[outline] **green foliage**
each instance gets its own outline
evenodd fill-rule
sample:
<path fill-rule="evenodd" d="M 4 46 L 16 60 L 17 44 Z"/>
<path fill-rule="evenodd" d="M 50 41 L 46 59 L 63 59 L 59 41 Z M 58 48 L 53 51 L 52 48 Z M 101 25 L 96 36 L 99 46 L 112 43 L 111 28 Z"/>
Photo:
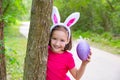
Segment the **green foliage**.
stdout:
<path fill-rule="evenodd" d="M 23 0 L 3 0 L 2 4 L 3 2 L 2 6 L 3 10 L 2 8 L 3 12 L 3 18 L 4 22 L 8 25 L 12 23 L 14 23 L 12 24 L 16 23 L 16 20 L 21 20 L 24 16 L 26 14 L 26 10 L 24 5 L 22 1 Z"/>
<path fill-rule="evenodd" d="M 75 31 L 79 29 L 81 29 L 81 31 L 90 31 L 101 34 L 102 33 L 108 31 L 106 32 L 110 32 L 116 34 L 120 34 L 120 22 L 119 24 L 120 18 L 120 13 L 119 15 L 120 11 L 120 1 L 116 0 L 54 0 L 54 5 L 57 6 L 61 15 L 61 19 L 63 19 L 60 21 L 64 22 L 64 21 L 68 15 L 72 13 L 73 12 L 77 11 L 81 13 L 81 16 L 78 22 L 74 26 L 72 29 Z"/>
<path fill-rule="evenodd" d="M 76 39 L 80 38 L 81 35 L 83 38 L 90 38 L 92 36 L 91 32 L 88 31 L 84 32 L 80 31 L 82 30 L 78 30 L 73 32 L 73 37 Z"/>
<path fill-rule="evenodd" d="M 101 36 L 101 37 L 109 40 L 109 41 L 112 40 L 112 34 L 108 32 L 104 32 Z"/>
<path fill-rule="evenodd" d="M 119 49 L 120 47 L 120 39 L 116 40 L 111 40 L 111 45 L 114 46 Z"/>
<path fill-rule="evenodd" d="M 5 40 L 4 38 L 5 44 L 5 51 L 7 70 L 7 75 L 9 79 L 10 80 L 22 80 L 23 72 L 23 64 L 25 55 L 26 47 L 26 43 L 27 45 L 26 40 L 22 35 L 21 37 L 21 34 L 19 32 L 19 27 L 15 26 L 11 25 L 13 26 L 5 27 L 4 33 L 5 35 Z"/>
<path fill-rule="evenodd" d="M 78 31 L 73 32 L 72 36 L 75 36 L 72 38 L 78 39 L 82 32 L 81 30 L 76 30 Z"/>
<path fill-rule="evenodd" d="M 22 0 L 23 4 L 24 4 L 26 13 L 25 14 L 22 18 L 23 20 L 28 21 L 30 20 L 30 14 L 31 10 L 32 0 Z"/>

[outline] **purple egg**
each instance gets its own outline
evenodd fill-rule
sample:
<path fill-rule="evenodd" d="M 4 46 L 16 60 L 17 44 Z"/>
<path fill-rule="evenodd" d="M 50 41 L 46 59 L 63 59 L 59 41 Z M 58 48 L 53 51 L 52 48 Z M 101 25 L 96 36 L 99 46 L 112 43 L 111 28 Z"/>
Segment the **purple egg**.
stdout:
<path fill-rule="evenodd" d="M 78 44 L 76 49 L 78 57 L 82 60 L 86 60 L 87 59 L 89 54 L 90 54 L 90 46 L 89 45 L 85 40 L 81 39 L 80 40 Z"/>

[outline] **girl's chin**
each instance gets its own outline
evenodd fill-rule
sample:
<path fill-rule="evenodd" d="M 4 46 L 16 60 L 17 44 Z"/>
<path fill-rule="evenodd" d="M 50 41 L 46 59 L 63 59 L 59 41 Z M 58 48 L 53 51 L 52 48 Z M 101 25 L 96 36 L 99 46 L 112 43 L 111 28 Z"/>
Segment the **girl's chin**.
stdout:
<path fill-rule="evenodd" d="M 53 52 L 58 53 L 62 53 L 64 51 L 60 50 L 53 50 Z"/>
<path fill-rule="evenodd" d="M 55 52 L 62 52 L 59 50 L 52 50 Z"/>

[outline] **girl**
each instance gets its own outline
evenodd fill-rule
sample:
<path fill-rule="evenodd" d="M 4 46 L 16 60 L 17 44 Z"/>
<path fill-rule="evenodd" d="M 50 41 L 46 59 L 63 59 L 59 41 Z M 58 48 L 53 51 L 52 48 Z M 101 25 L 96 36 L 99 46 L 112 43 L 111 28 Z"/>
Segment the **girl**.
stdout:
<path fill-rule="evenodd" d="M 88 59 L 86 61 L 82 61 L 82 63 L 79 69 L 78 70 L 75 66 L 75 64 L 72 54 L 67 50 L 71 50 L 72 46 L 71 34 L 70 29 L 71 26 L 76 23 L 79 18 L 79 13 L 77 12 L 72 14 L 68 17 L 64 23 L 60 23 L 60 17 L 58 11 L 56 7 L 53 7 L 52 18 L 54 24 L 53 25 L 50 30 L 50 37 L 48 51 L 47 69 L 46 80 L 70 80 L 70 78 L 65 74 L 69 71 L 76 80 L 79 80 L 82 76 L 85 70 L 87 64 L 90 60 L 90 55 L 88 55 Z"/>

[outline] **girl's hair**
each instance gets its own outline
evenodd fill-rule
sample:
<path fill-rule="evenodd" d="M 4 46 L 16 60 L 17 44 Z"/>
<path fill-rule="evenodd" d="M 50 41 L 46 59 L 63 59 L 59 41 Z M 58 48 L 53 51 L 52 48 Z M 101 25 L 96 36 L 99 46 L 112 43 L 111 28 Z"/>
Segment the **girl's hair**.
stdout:
<path fill-rule="evenodd" d="M 50 33 L 49 44 L 50 47 L 51 45 L 51 38 L 53 34 L 54 31 L 57 30 L 62 31 L 66 33 L 66 31 L 68 35 L 68 31 L 64 26 L 58 25 L 54 27 Z M 71 38 L 68 37 L 69 40 L 70 39 L 69 43 L 65 46 L 64 51 L 69 50 L 71 50 L 72 46 L 72 36 L 69 37 Z"/>

